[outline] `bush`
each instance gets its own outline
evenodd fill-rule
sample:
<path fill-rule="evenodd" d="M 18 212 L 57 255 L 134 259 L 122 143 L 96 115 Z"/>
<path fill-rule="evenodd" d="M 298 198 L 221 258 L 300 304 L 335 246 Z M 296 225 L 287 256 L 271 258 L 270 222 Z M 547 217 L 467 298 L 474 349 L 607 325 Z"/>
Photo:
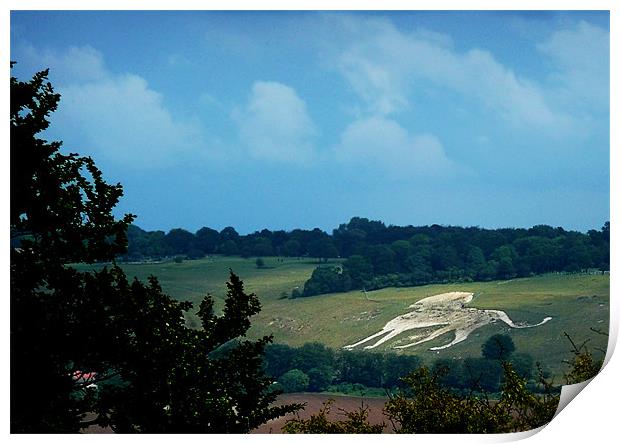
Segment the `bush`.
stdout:
<path fill-rule="evenodd" d="M 327 366 L 322 366 L 318 367 L 311 368 L 308 372 L 309 381 L 308 390 L 312 392 L 320 392 L 326 390 L 331 383 L 334 378 L 334 368 Z"/>
<path fill-rule="evenodd" d="M 501 396 L 498 402 L 492 402 L 486 397 L 479 397 L 472 395 L 458 395 L 439 384 L 443 370 L 431 371 L 427 368 L 423 367 L 404 378 L 409 390 L 400 393 L 388 401 L 385 410 L 391 421 L 398 423 L 397 433 L 502 433 L 529 430 L 539 427 L 549 422 L 555 413 L 559 400 L 558 396 L 537 396 L 528 391 L 524 380 L 515 372 L 510 363 L 504 362 L 502 365 L 504 382 L 501 387 Z"/>
<path fill-rule="evenodd" d="M 284 374 L 278 379 L 278 383 L 282 386 L 282 390 L 287 393 L 297 392 L 301 392 L 306 391 L 309 385 L 309 378 L 307 374 L 298 369 L 294 369 L 289 371 Z"/>
<path fill-rule="evenodd" d="M 488 339 L 482 346 L 482 354 L 485 358 L 498 360 L 499 359 L 508 359 L 515 349 L 515 345 L 510 336 L 503 334 L 495 334 Z"/>
<path fill-rule="evenodd" d="M 334 400 L 329 400 L 323 404 L 323 406 L 319 412 L 307 419 L 302 419 L 298 417 L 287 421 L 282 430 L 286 433 L 305 433 L 309 434 L 322 433 L 336 434 L 381 433 L 385 427 L 384 423 L 376 425 L 372 425 L 367 422 L 369 407 L 362 405 L 358 410 L 351 412 L 343 412 L 347 419 L 338 421 L 330 421 L 327 417 Z"/>
<path fill-rule="evenodd" d="M 327 389 L 328 392 L 338 393 L 342 393 L 348 395 L 352 395 L 363 396 L 367 394 L 369 390 L 367 386 L 359 383 L 338 383 L 340 384 L 330 385 Z"/>

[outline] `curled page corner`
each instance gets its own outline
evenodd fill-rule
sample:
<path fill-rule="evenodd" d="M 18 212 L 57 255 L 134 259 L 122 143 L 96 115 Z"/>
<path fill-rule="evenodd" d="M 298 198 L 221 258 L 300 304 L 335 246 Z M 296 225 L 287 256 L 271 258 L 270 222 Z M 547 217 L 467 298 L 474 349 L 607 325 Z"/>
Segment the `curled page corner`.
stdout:
<path fill-rule="evenodd" d="M 528 438 L 535 435 L 546 427 L 548 423 L 539 427 L 525 431 L 496 435 L 500 437 L 499 442 L 511 442 L 520 441 Z"/>
<path fill-rule="evenodd" d="M 579 383 L 568 385 L 562 385 L 559 403 L 553 418 L 554 419 L 590 382 L 598 376 L 598 374 L 595 376 L 585 381 Z M 608 343 L 603 363 L 599 373 L 602 372 L 609 362 L 615 350 L 618 334 L 618 316 L 614 311 L 610 311 L 610 323 L 608 337 Z"/>
<path fill-rule="evenodd" d="M 552 420 L 556 418 L 559 413 L 591 382 L 596 376 L 585 381 L 579 383 L 567 385 L 563 385 L 561 389 L 560 398 L 556 412 Z"/>
<path fill-rule="evenodd" d="M 529 430 L 501 435 L 500 442 L 510 442 L 519 441 L 530 437 L 541 431 L 550 424 L 567 405 L 596 377 L 596 376 L 585 381 L 579 383 L 561 386 L 560 399 L 555 413 L 551 421 L 539 427 Z"/>

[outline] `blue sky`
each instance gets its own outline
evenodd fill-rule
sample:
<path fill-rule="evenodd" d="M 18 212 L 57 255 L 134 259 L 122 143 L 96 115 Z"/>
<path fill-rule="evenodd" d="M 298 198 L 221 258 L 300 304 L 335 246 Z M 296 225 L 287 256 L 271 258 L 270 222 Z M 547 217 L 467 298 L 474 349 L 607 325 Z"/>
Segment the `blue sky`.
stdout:
<path fill-rule="evenodd" d="M 321 228 L 329 231 L 356 215 L 400 225 L 442 224 L 489 227 L 527 227 L 541 223 L 584 231 L 601 226 L 609 217 L 609 15 L 605 12 L 355 12 L 332 13 L 274 12 L 18 12 L 11 12 L 11 59 L 19 62 L 12 74 L 24 79 L 46 66 L 62 100 L 47 137 L 64 140 L 64 150 L 92 156 L 109 181 L 121 181 L 126 191 L 117 211 L 138 214 L 136 223 L 145 229 L 196 228 L 234 226 L 241 234 L 261 229 Z"/>

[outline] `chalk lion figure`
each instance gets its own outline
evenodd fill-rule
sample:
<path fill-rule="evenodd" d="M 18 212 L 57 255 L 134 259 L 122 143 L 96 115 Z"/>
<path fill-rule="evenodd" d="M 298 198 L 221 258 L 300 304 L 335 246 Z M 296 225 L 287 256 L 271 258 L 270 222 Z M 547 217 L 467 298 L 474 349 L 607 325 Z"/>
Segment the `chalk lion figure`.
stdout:
<path fill-rule="evenodd" d="M 440 327 L 420 339 L 405 345 L 393 346 L 399 349 L 411 347 L 434 339 L 444 334 L 454 331 L 455 337 L 450 343 L 440 346 L 430 348 L 430 350 L 438 350 L 447 348 L 465 340 L 471 332 L 485 325 L 501 321 L 513 328 L 529 328 L 539 326 L 549 321 L 552 317 L 545 317 L 540 323 L 532 325 L 524 323 L 515 324 L 505 312 L 497 310 L 489 310 L 465 307 L 473 298 L 473 293 L 463 292 L 451 292 L 424 298 L 409 306 L 413 311 L 397 317 L 388 322 L 380 331 L 351 345 L 344 346 L 343 349 L 351 349 L 381 336 L 374 344 L 365 346 L 364 349 L 372 349 L 406 331 L 420 328 L 433 327 Z"/>

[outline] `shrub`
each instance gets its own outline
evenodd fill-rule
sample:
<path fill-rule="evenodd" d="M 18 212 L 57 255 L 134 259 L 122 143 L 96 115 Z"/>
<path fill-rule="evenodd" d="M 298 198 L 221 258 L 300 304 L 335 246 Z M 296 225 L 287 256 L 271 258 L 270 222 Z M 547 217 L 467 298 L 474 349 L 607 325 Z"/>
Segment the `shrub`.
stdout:
<path fill-rule="evenodd" d="M 309 378 L 307 374 L 298 369 L 292 369 L 281 376 L 278 381 L 281 385 L 284 392 L 288 393 L 297 392 L 303 392 L 308 388 L 309 384 Z"/>

